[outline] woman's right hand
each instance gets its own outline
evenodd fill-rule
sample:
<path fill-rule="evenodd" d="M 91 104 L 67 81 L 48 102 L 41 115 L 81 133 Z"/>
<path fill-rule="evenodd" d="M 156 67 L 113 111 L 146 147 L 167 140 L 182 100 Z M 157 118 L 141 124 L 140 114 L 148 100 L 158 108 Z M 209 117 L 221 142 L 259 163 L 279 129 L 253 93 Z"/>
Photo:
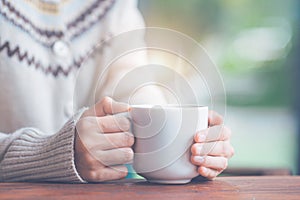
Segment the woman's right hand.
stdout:
<path fill-rule="evenodd" d="M 134 139 L 133 134 L 129 132 L 130 128 L 130 121 L 125 117 L 120 115 L 116 116 L 114 114 L 125 112 L 129 111 L 129 106 L 126 104 L 117 102 L 108 97 L 106 97 L 92 107 L 85 111 L 76 125 L 75 148 L 75 162 L 76 168 L 80 175 L 85 181 L 92 182 L 98 182 L 125 178 L 128 172 L 126 166 L 123 164 L 130 163 L 133 159 L 134 152 L 131 147 L 134 143 Z"/>

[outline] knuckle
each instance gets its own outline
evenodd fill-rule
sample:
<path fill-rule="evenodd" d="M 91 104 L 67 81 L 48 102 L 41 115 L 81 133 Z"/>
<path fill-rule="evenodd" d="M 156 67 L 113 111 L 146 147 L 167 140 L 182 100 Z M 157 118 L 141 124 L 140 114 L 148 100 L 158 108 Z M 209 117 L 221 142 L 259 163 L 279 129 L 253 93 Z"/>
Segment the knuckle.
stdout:
<path fill-rule="evenodd" d="M 109 97 L 105 97 L 102 99 L 101 106 L 102 104 L 102 108 L 104 112 L 105 113 L 110 113 L 111 115 L 112 111 L 112 99 Z"/>
<path fill-rule="evenodd" d="M 106 96 L 102 98 L 101 103 L 102 105 L 106 105 L 111 103 L 112 99 L 110 97 Z"/>

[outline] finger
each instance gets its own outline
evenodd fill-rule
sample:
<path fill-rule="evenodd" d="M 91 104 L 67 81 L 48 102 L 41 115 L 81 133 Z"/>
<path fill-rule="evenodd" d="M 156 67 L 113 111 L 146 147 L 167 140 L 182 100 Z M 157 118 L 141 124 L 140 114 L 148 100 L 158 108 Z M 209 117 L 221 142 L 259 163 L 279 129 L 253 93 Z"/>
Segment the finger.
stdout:
<path fill-rule="evenodd" d="M 201 165 L 198 169 L 198 172 L 201 176 L 206 177 L 206 178 L 211 180 L 218 176 L 221 172 L 221 171 L 216 170 L 212 169 L 202 166 Z"/>
<path fill-rule="evenodd" d="M 126 132 L 118 132 L 120 133 L 102 134 L 97 134 L 96 137 L 92 138 L 87 141 L 86 142 L 88 146 L 92 147 L 93 148 L 89 148 L 93 151 L 93 149 L 104 150 L 116 149 L 118 148 L 131 147 L 134 143 L 134 137 L 132 133 Z"/>
<path fill-rule="evenodd" d="M 223 122 L 223 117 L 221 115 L 214 111 L 210 110 L 208 114 L 208 125 L 210 126 L 221 125 Z"/>
<path fill-rule="evenodd" d="M 87 171 L 88 175 L 85 175 L 85 180 L 89 182 L 101 182 L 105 181 L 116 180 L 121 179 L 126 177 L 128 173 L 128 169 L 123 165 L 119 165 L 121 166 L 108 167 L 102 168 L 97 169 L 99 170 Z"/>
<path fill-rule="evenodd" d="M 197 132 L 194 137 L 195 142 L 201 143 L 205 142 L 222 141 L 229 140 L 231 136 L 232 133 L 231 130 L 227 127 L 223 125 L 217 125 L 219 126 L 214 126 L 201 131 Z"/>
<path fill-rule="evenodd" d="M 128 118 L 122 116 L 118 116 L 108 115 L 109 116 L 97 117 L 98 131 L 102 133 L 111 133 L 120 132 L 129 131 L 130 127 L 130 122 Z"/>
<path fill-rule="evenodd" d="M 224 157 L 206 156 L 191 156 L 191 161 L 194 165 L 203 166 L 207 168 L 209 168 L 220 171 L 221 169 L 222 171 L 227 168 L 228 164 L 228 159 Z"/>
<path fill-rule="evenodd" d="M 102 116 L 120 113 L 125 112 L 127 112 L 129 109 L 129 105 L 124 103 L 114 101 L 112 98 L 108 97 L 104 97 L 101 101 L 98 102 L 85 113 L 85 116 Z"/>
<path fill-rule="evenodd" d="M 192 155 L 199 156 L 207 156 L 205 155 L 212 156 L 222 156 L 228 158 L 232 157 L 234 154 L 234 150 L 229 141 L 218 141 L 220 142 L 216 142 L 202 143 L 197 143 L 193 144 L 191 149 Z"/>
<path fill-rule="evenodd" d="M 134 154 L 132 149 L 130 148 L 121 148 L 117 149 L 113 149 L 104 151 L 93 151 L 92 154 L 94 157 L 104 165 L 107 166 L 117 165 L 126 164 L 132 162 Z"/>

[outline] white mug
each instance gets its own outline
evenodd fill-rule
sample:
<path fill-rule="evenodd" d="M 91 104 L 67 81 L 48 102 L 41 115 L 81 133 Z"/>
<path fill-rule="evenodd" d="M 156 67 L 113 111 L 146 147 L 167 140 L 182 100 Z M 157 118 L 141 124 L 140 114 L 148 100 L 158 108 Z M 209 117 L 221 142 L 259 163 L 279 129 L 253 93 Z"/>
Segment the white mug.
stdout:
<path fill-rule="evenodd" d="M 131 106 L 129 114 L 132 121 L 132 130 L 135 138 L 133 167 L 137 173 L 144 177 L 150 182 L 166 184 L 182 184 L 190 182 L 192 178 L 198 176 L 197 167 L 190 162 L 190 158 L 191 154 L 190 149 L 193 143 L 193 139 L 196 132 L 207 128 L 208 124 L 208 107 L 204 106 L 182 106 L 168 105 L 164 106 L 142 105 Z"/>

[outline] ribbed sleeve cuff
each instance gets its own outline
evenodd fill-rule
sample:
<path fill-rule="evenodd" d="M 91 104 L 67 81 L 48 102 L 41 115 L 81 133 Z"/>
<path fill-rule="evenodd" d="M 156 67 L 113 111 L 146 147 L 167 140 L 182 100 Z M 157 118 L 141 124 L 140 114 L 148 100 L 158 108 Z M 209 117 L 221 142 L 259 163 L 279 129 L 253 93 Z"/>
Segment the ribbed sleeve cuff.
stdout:
<path fill-rule="evenodd" d="M 26 128 L 18 131 L 23 131 L 18 138 L 15 139 L 10 146 L 4 158 L 1 162 L 0 169 L 1 180 L 10 182 L 23 181 L 46 181 L 61 182 L 84 183 L 85 181 L 81 178 L 76 170 L 74 160 L 74 141 L 75 125 L 86 108 L 82 108 L 71 120 L 70 119 L 57 134 L 51 135 L 46 135 L 35 129 Z"/>

